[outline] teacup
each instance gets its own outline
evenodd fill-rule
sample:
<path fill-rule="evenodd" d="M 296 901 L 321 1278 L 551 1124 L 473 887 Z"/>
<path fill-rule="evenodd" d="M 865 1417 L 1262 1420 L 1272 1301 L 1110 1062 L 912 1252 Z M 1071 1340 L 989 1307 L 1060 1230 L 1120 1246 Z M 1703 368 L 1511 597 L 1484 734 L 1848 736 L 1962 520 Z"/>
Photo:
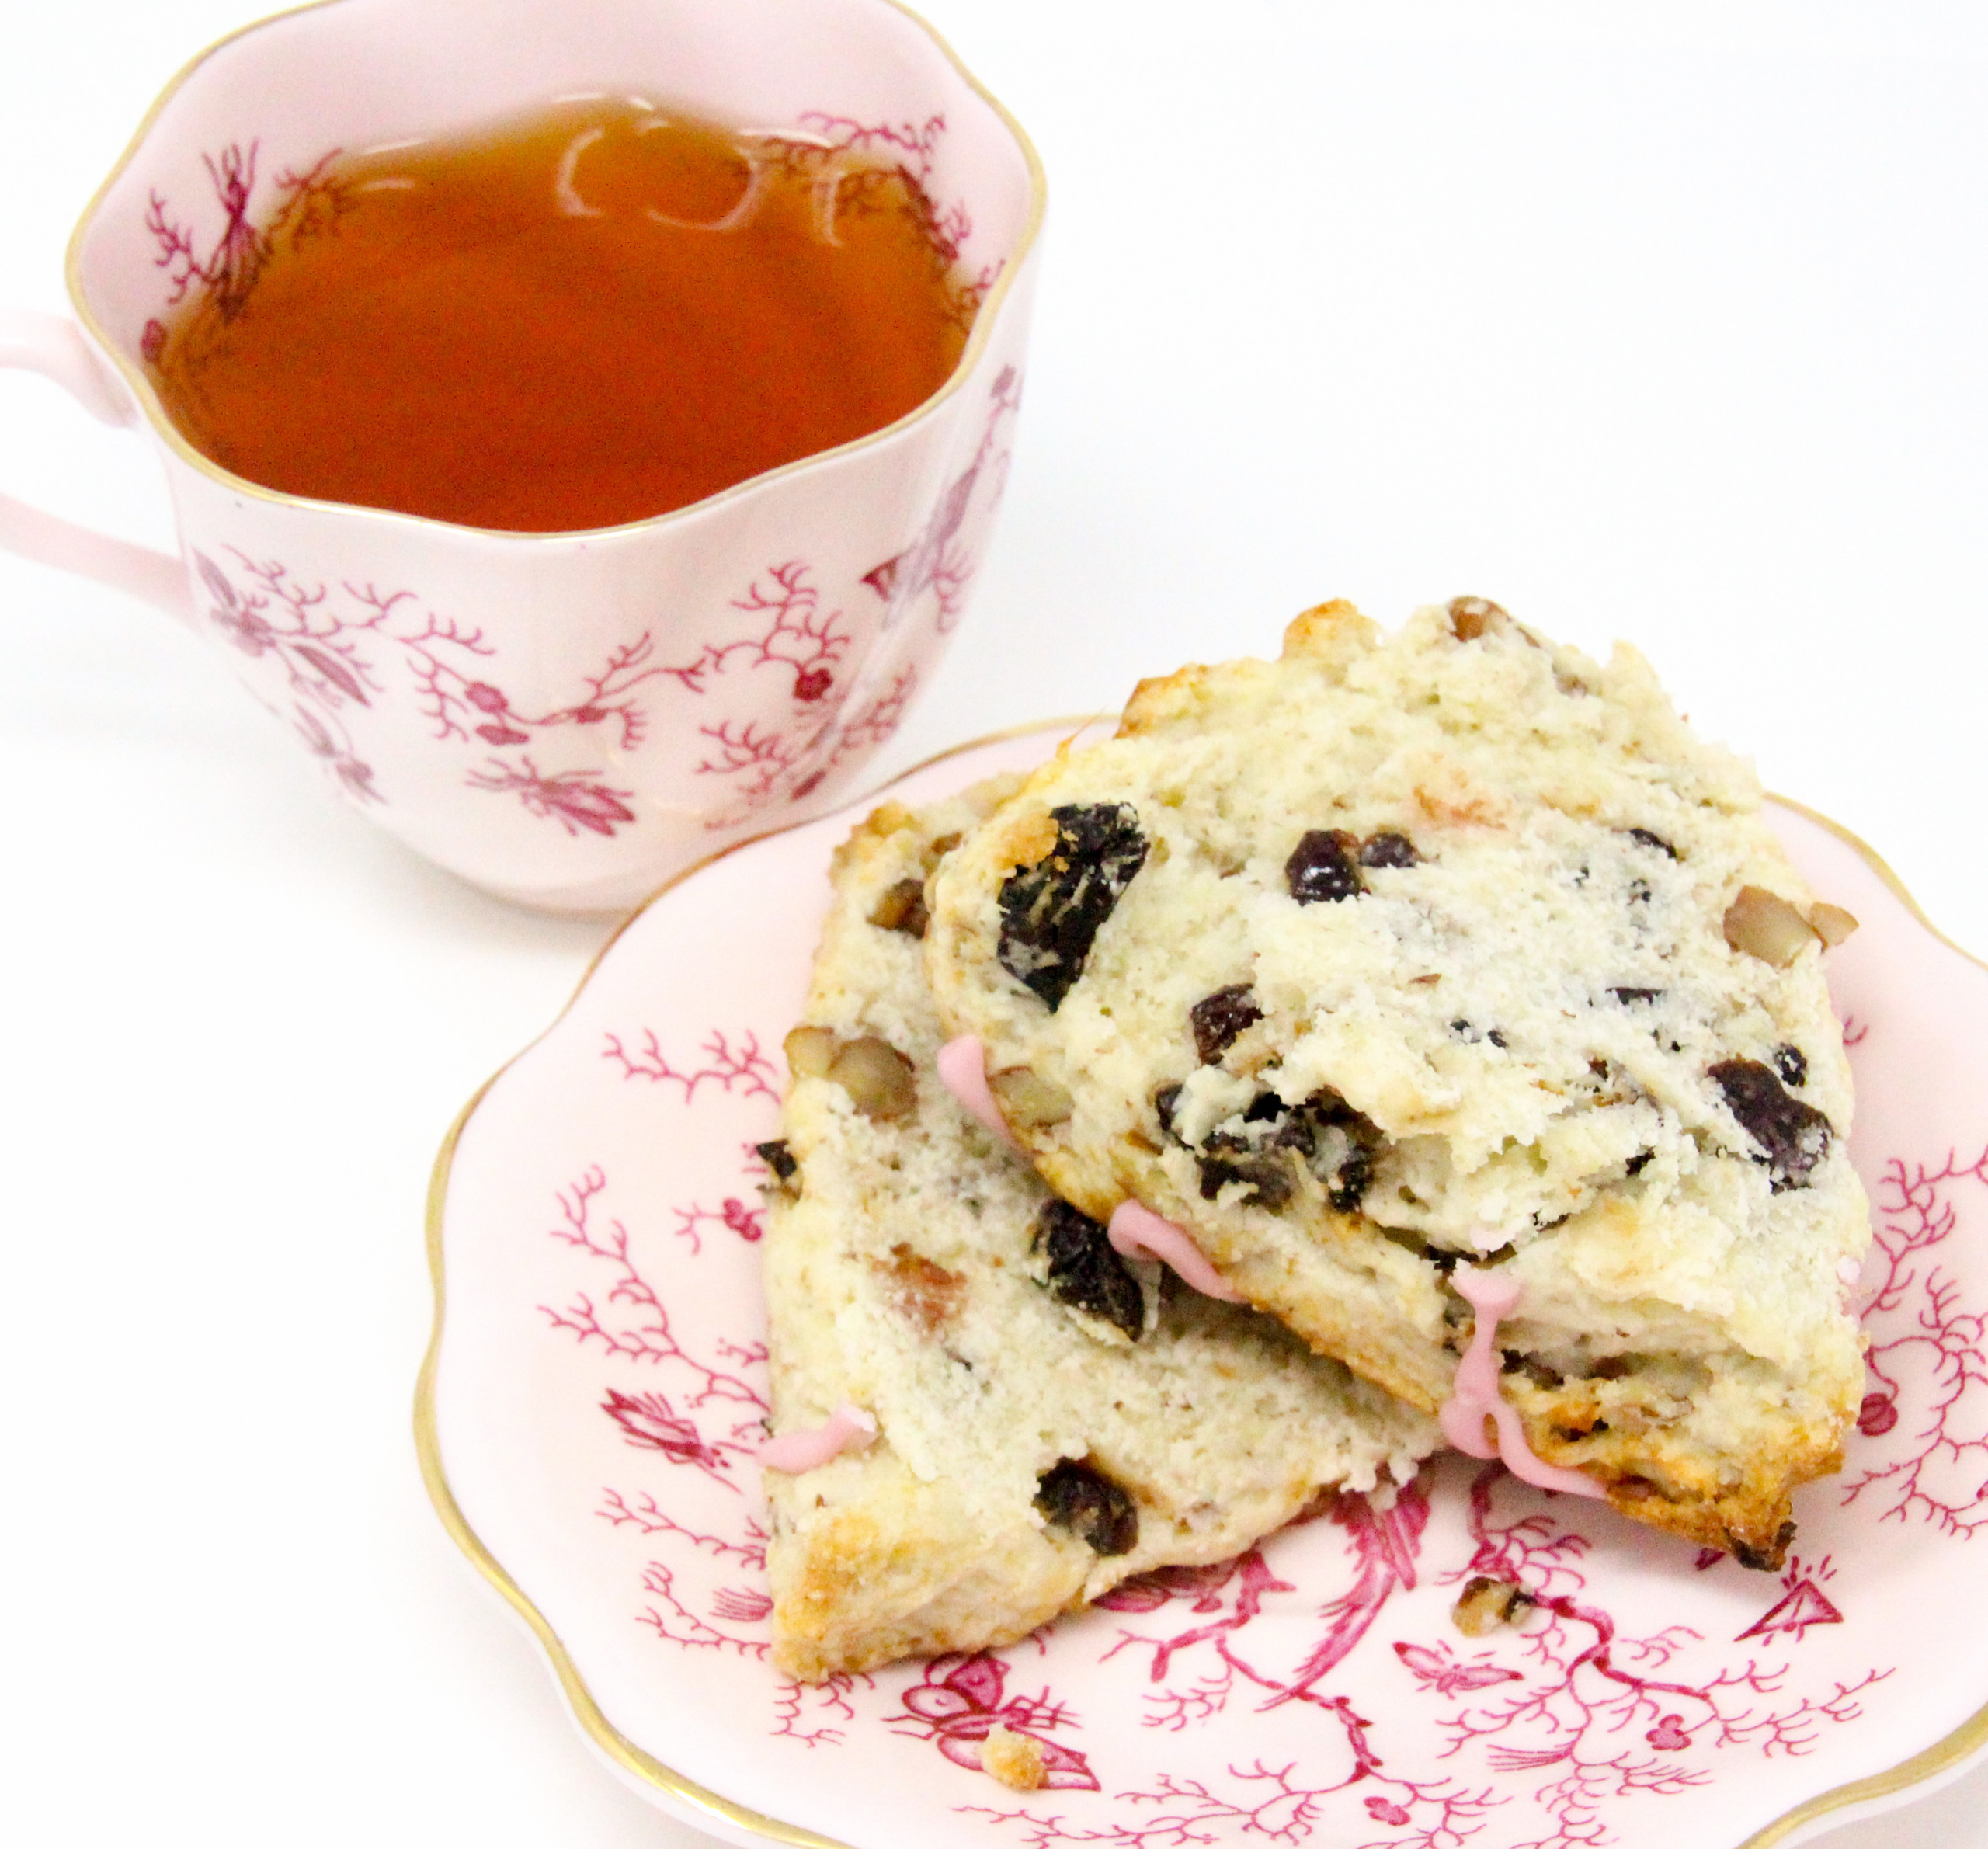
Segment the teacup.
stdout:
<path fill-rule="evenodd" d="M 1017 405 L 1044 190 L 1039 162 L 1023 133 L 923 22 L 885 0 L 326 0 L 224 40 L 169 88 L 76 230 L 68 283 L 79 324 L 25 315 L 0 320 L 0 363 L 43 370 L 106 422 L 144 422 L 164 457 L 183 557 L 171 559 L 0 499 L 0 545 L 106 582 L 168 609 L 224 648 L 251 692 L 287 724 L 345 797 L 421 853 L 496 894 L 552 909 L 616 909 L 721 846 L 832 807 L 930 676 L 976 576 L 1003 486 Z M 939 392 L 888 428 L 651 520 L 579 533 L 502 533 L 276 492 L 231 474 L 192 447 L 165 415 L 144 364 L 187 292 L 238 287 L 237 261 L 335 150 L 462 130 L 567 95 L 651 95 L 706 117 L 885 152 L 919 181 L 981 302 L 966 351 Z"/>

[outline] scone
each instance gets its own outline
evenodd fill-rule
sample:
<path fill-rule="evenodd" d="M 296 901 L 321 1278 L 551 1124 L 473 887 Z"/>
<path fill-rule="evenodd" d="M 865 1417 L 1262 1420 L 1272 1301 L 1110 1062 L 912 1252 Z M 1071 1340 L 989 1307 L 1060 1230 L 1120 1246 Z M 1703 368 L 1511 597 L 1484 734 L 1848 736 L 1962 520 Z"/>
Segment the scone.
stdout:
<path fill-rule="evenodd" d="M 837 853 L 833 899 L 803 1024 L 792 1036 L 783 1140 L 763 1152 L 776 1180 L 764 1247 L 776 1434 L 764 1472 L 773 1517 L 770 1557 L 775 1660 L 788 1673 L 810 1680 L 920 1653 L 975 1650 L 1015 1639 L 1137 1572 L 1225 1559 L 1298 1514 L 1326 1488 L 1371 1490 L 1406 1482 L 1438 1439 L 1430 1420 L 1310 1351 L 1274 1319 L 1140 1274 L 954 1102 L 933 1069 L 942 1037 L 920 965 L 923 881 L 949 837 L 979 819 L 996 792 L 979 792 L 919 815 L 886 805 Z"/>
<path fill-rule="evenodd" d="M 1131 1201 L 1185 1232 L 1232 1287 L 1361 1373 L 1444 1420 L 1454 1442 L 1489 1455 L 1490 1415 L 1506 1461 L 1554 1486 L 1601 1493 L 1627 1514 L 1762 1566 L 1781 1561 L 1795 1485 L 1833 1468 L 1862 1388 L 1861 1340 L 1844 1299 L 1868 1240 L 1868 1206 L 1847 1157 L 1850 1076 L 1818 958 L 1853 920 L 1811 895 L 1768 831 L 1750 770 L 1688 732 L 1639 655 L 1619 647 L 1607 668 L 1535 638 L 1485 600 L 1462 598 L 1387 638 L 1347 603 L 1326 605 L 1291 624 L 1281 660 L 1191 668 L 1138 687 L 1115 739 L 1048 764 L 948 857 L 932 885 L 926 965 L 948 1034 L 978 1037 L 998 1098 L 1030 1097 L 1006 1120 L 1053 1189 L 1099 1221 Z"/>

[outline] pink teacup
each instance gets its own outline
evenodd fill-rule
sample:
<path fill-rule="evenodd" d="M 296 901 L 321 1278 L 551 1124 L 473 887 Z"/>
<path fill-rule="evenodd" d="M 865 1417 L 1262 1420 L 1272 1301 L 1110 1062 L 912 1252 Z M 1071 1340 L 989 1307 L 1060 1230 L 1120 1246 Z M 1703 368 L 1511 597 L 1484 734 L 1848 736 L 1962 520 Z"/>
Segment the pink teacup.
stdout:
<path fill-rule="evenodd" d="M 346 798 L 426 857 L 499 895 L 554 909 L 619 909 L 720 846 L 832 807 L 930 675 L 975 579 L 1003 485 L 1017 405 L 1044 190 L 1039 162 L 1023 133 L 924 24 L 888 0 L 328 0 L 249 28 L 198 58 L 169 88 L 74 235 L 68 278 L 80 327 L 45 316 L 0 319 L 0 363 L 43 370 L 106 422 L 146 421 L 165 460 L 183 558 L 136 548 L 0 498 L 0 544 L 148 598 L 222 645 L 252 692 L 289 725 Z M 579 92 L 640 97 L 755 130 L 883 152 L 916 178 L 982 306 L 961 361 L 937 394 L 882 432 L 774 470 L 673 514 L 584 533 L 508 533 L 276 492 L 232 475 L 191 448 L 163 414 L 144 362 L 189 292 L 240 289 L 245 258 L 308 204 L 312 177 L 334 151 L 454 131 Z"/>

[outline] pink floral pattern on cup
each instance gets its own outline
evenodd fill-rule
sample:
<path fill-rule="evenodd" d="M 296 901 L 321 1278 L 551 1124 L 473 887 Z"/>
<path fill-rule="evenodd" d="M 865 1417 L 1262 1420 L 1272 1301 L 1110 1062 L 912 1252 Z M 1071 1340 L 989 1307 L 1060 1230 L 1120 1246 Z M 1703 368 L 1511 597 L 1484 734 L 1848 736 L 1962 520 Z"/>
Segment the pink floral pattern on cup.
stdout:
<path fill-rule="evenodd" d="M 1929 975 L 1924 933 L 1853 850 L 1799 815 L 1778 815 L 1799 859 L 1865 928 L 1832 961 L 1867 1117 L 1852 1139 L 1878 1209 L 1870 1394 L 1843 1474 L 1797 1499 L 1802 1535 L 1778 1577 L 1650 1536 L 1600 1506 L 1534 1490 L 1489 1464 L 1446 1455 L 1386 1506 L 1343 1494 L 1231 1562 L 1146 1576 L 1017 1646 L 800 1686 L 767 1663 L 765 1513 L 750 1458 L 766 1413 L 765 1338 L 755 1281 L 762 1142 L 777 1131 L 776 1044 L 798 1007 L 825 885 L 819 873 L 847 818 L 822 822 L 734 853 L 662 896 L 626 931 L 564 1020 L 480 1104 L 455 1159 L 442 1239 L 449 1275 L 475 1281 L 474 1323 L 446 1326 L 437 1390 L 441 1455 L 478 1535 L 500 1562 L 546 1509 L 560 1509 L 558 1552 L 525 1587 L 585 1677 L 624 1691 L 614 1723 L 660 1761 L 711 1789 L 863 1849 L 919 1840 L 1168 1849 L 1203 1844 L 1416 1849 L 1663 1849 L 1679 1840 L 1739 1840 L 1809 1798 L 1910 1757 L 1988 1699 L 1988 1674 L 1939 1640 L 1988 1616 L 1970 1538 L 1988 1497 L 1988 1455 L 1976 1438 L 1979 1319 L 1988 1312 L 1988 975 L 1950 952 Z M 1042 756 L 1054 733 L 979 749 L 922 773 L 893 794 L 910 802 Z M 1041 1792 L 1013 1793 L 978 1771 L 980 1746 L 996 1725 L 1037 1742 L 1048 1776 Z M 1479 1577 L 1525 1594 L 1516 1624 L 1473 1638 L 1452 1623 L 1451 1604 Z M 1968 1029 L 1934 1058 L 1918 1024 L 1959 1018 Z M 530 1379 L 536 1402 L 505 1397 L 506 1372 Z"/>
<path fill-rule="evenodd" d="M 662 659 L 659 620 L 615 645 L 537 711 L 516 703 L 505 687 L 502 652 L 487 625 L 464 613 L 437 611 L 414 588 L 304 581 L 279 559 L 259 559 L 231 544 L 221 561 L 197 549 L 193 555 L 202 611 L 213 631 L 255 668 L 244 673 L 270 705 L 288 704 L 293 726 L 347 795 L 363 804 L 391 805 L 366 749 L 367 717 L 391 704 L 414 710 L 436 745 L 485 749 L 462 771 L 463 787 L 514 799 L 530 816 L 609 837 L 641 819 L 607 759 L 638 757 L 656 728 L 690 729 L 704 743 L 690 776 L 728 780 L 702 825 L 708 833 L 734 829 L 774 803 L 802 803 L 851 761 L 867 755 L 895 732 L 918 683 L 919 662 L 908 661 L 850 711 L 857 623 L 840 605 L 826 605 L 813 568 L 798 558 L 770 565 L 739 591 L 700 640 L 677 641 L 679 660 Z M 957 620 L 976 567 L 961 537 L 976 490 L 1005 476 L 1006 422 L 1020 405 L 1020 379 L 1010 368 L 995 379 L 982 437 L 971 460 L 948 487 L 918 544 L 863 573 L 858 598 L 893 623 L 929 594 L 933 629 L 944 636 Z M 544 772 L 526 747 L 563 737 L 594 739 L 598 761 Z M 771 707 L 759 674 L 771 669 L 786 698 Z"/>

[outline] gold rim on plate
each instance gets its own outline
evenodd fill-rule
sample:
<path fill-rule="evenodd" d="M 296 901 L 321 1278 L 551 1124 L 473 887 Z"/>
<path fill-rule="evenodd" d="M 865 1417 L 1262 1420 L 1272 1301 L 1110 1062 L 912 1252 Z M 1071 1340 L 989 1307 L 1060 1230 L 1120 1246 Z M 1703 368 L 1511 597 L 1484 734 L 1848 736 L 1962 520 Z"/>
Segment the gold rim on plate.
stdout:
<path fill-rule="evenodd" d="M 577 1720 L 597 1748 L 616 1766 L 686 1809 L 798 1849 L 850 1849 L 850 1846 L 723 1798 L 666 1765 L 627 1738 L 606 1718 L 556 1632 L 468 1524 L 453 1494 L 440 1455 L 433 1395 L 444 1327 L 445 1293 L 441 1225 L 454 1157 L 462 1133 L 492 1087 L 558 1026 L 589 985 L 603 960 L 634 920 L 676 887 L 725 858 L 786 830 L 775 829 L 714 853 L 666 881 L 615 930 L 589 962 L 569 999 L 551 1024 L 480 1087 L 451 1125 L 436 1156 L 426 1206 L 426 1243 L 435 1305 L 431 1339 L 418 1378 L 413 1432 L 423 1479 L 442 1523 L 464 1552 L 530 1627 L 546 1655 Z M 1832 1812 L 1895 1795 L 1949 1771 L 1988 1743 L 1988 1703 L 1942 1739 L 1886 1771 L 1834 1788 L 1805 1801 L 1739 1844 L 1734 1849 L 1772 1849 L 1798 1830 Z M 1819 826 L 1855 852 L 1931 936 L 1985 971 L 1988 964 L 1955 944 L 1934 926 L 1885 859 L 1854 832 L 1799 801 L 1771 794 L 1767 799 Z M 845 807 L 857 809 L 915 774 L 967 752 L 1036 732 L 1079 730 L 1095 721 L 1063 718 L 1006 729 L 937 753 Z"/>

